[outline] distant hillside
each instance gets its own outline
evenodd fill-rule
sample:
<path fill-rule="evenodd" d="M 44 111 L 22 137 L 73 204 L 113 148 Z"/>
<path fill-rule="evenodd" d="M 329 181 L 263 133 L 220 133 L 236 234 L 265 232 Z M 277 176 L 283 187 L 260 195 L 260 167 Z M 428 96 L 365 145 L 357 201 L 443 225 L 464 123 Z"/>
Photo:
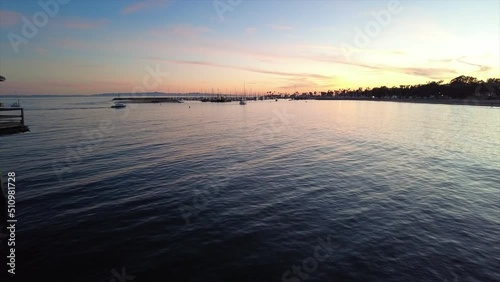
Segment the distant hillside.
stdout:
<path fill-rule="evenodd" d="M 94 94 L 89 96 L 100 97 L 111 97 L 115 98 L 120 97 L 124 98 L 129 97 L 159 97 L 157 96 L 164 97 L 189 97 L 210 96 L 215 96 L 218 94 L 200 93 L 173 93 L 153 92 L 146 92 L 142 93 L 110 93 Z M 228 95 L 226 94 L 220 94 L 223 95 Z"/>
<path fill-rule="evenodd" d="M 126 96 L 124 97 L 133 96 L 169 96 L 180 95 L 178 94 L 167 93 L 159 92 L 147 92 L 143 93 L 110 93 L 94 94 L 89 96 L 106 97 L 111 97 Z"/>

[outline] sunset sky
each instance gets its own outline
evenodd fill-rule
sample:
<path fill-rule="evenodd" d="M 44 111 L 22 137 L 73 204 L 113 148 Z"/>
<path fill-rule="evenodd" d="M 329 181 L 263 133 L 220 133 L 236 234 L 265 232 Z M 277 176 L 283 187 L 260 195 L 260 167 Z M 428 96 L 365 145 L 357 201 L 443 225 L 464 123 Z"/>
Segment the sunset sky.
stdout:
<path fill-rule="evenodd" d="M 56 11 L 50 15 L 35 1 L 0 0 L 0 74 L 8 79 L 0 85 L 0 94 L 80 94 L 134 92 L 141 88 L 150 91 L 185 93 L 204 91 L 241 92 L 245 83 L 247 92 L 264 92 L 325 91 L 331 89 L 424 83 L 441 79 L 447 81 L 462 74 L 484 79 L 500 76 L 500 1 L 252 1 L 248 0 L 192 1 L 121 1 L 115 0 L 95 1 L 59 0 Z M 150 74 L 151 70 L 157 70 L 159 76 L 155 81 Z M 38 29 L 34 32 L 25 26 L 32 24 Z M 41 0 L 53 4 L 57 0 Z"/>

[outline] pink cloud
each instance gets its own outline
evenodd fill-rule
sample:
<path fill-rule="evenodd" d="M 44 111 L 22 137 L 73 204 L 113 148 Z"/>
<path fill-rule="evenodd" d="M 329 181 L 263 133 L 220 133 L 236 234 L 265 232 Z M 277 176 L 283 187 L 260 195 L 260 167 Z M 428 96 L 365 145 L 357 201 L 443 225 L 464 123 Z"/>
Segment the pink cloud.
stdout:
<path fill-rule="evenodd" d="M 48 49 L 44 48 L 37 47 L 39 48 L 35 48 L 35 52 L 40 55 L 48 55 L 49 51 Z"/>
<path fill-rule="evenodd" d="M 252 27 L 249 27 L 245 29 L 246 34 L 255 34 L 257 31 L 257 29 Z"/>
<path fill-rule="evenodd" d="M 357 62 L 353 62 L 347 61 L 343 55 L 338 54 L 336 55 L 323 55 L 319 56 L 309 57 L 309 59 L 314 61 L 339 64 L 362 68 L 374 71 L 377 73 L 384 71 L 415 76 L 425 77 L 431 79 L 441 79 L 445 75 L 451 75 L 456 74 L 456 70 L 449 68 L 416 67 L 401 67 L 388 65 L 374 64 L 370 64 Z M 396 51 L 392 53 L 399 55 L 401 53 Z"/>
<path fill-rule="evenodd" d="M 131 4 L 125 7 L 121 10 L 121 14 L 126 15 L 147 9 L 152 9 L 160 7 L 167 5 L 169 5 L 171 1 L 170 1 L 148 0 L 150 1 L 142 1 Z"/>
<path fill-rule="evenodd" d="M 16 12 L 4 10 L 0 10 L 0 27 L 6 27 L 15 25 L 21 22 L 22 14 Z"/>
<path fill-rule="evenodd" d="M 61 40 L 59 46 L 61 46 L 63 48 L 82 48 L 84 47 L 84 43 L 80 41 L 71 39 L 63 39 L 65 40 Z"/>
<path fill-rule="evenodd" d="M 474 63 L 466 62 L 464 59 L 467 57 L 462 57 L 458 59 L 457 58 L 457 62 L 468 65 L 478 67 L 480 72 L 483 72 L 488 71 L 492 69 L 492 67 L 484 65 Z"/>
<path fill-rule="evenodd" d="M 159 36 L 166 34 L 171 35 L 175 35 L 181 37 L 193 37 L 198 35 L 202 33 L 205 33 L 211 31 L 208 27 L 202 26 L 180 25 L 173 25 L 175 26 L 170 26 L 165 29 L 161 29 L 161 30 L 158 29 L 151 31 L 151 34 Z"/>
<path fill-rule="evenodd" d="M 71 29 L 89 29 L 98 28 L 104 26 L 110 21 L 101 19 L 102 20 L 74 20 L 66 21 L 64 24 L 65 27 Z"/>
<path fill-rule="evenodd" d="M 337 86 L 338 85 L 334 83 L 326 84 L 320 84 L 313 82 L 307 80 L 307 79 L 304 79 L 300 80 L 290 80 L 285 83 L 288 83 L 277 88 L 282 89 L 288 91 L 292 90 L 294 91 L 297 89 L 310 89 L 323 88 L 321 89 L 329 88 Z"/>
<path fill-rule="evenodd" d="M 84 89 L 85 87 L 85 85 L 80 83 L 76 83 L 58 82 L 44 82 L 43 85 L 46 86 L 61 88 L 69 88 L 80 89 Z"/>
<path fill-rule="evenodd" d="M 106 43 L 93 41 L 86 40 L 82 40 L 66 38 L 59 41 L 60 42 L 56 45 L 59 47 L 67 49 L 75 49 L 96 50 L 110 50 L 111 47 L 112 49 L 112 45 L 107 45 Z"/>
<path fill-rule="evenodd" d="M 182 51 L 188 51 L 209 56 L 219 56 L 238 55 L 242 55 L 246 57 L 252 57 L 261 60 L 275 61 L 280 59 L 288 61 L 289 60 L 297 59 L 298 56 L 294 54 L 288 54 L 284 51 L 276 52 L 272 52 L 270 49 L 272 48 L 253 48 L 247 44 L 239 42 L 227 40 L 219 40 L 212 42 L 204 42 L 204 44 L 190 45 L 186 46 L 182 46 Z"/>
<path fill-rule="evenodd" d="M 269 25 L 270 28 L 274 30 L 283 31 L 293 30 L 293 27 L 292 26 L 282 25 Z"/>
<path fill-rule="evenodd" d="M 171 60 L 165 60 L 171 62 L 178 64 L 191 65 L 197 65 L 201 66 L 214 67 L 232 69 L 247 71 L 257 73 L 274 75 L 288 77 L 302 78 L 307 77 L 307 78 L 324 79 L 332 79 L 332 77 L 318 74 L 310 73 L 292 73 L 288 72 L 272 71 L 253 68 L 247 67 L 231 66 L 207 62 L 193 61 Z"/>

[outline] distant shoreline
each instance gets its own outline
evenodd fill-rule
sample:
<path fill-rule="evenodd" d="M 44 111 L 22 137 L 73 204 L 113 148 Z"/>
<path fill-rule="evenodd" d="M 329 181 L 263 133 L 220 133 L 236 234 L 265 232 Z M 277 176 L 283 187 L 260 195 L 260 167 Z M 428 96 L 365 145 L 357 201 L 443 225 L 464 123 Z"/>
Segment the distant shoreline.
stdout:
<path fill-rule="evenodd" d="M 389 102 L 410 103 L 433 104 L 456 105 L 481 106 L 500 107 L 500 99 L 493 99 L 489 100 L 485 99 L 429 99 L 431 98 L 424 99 L 390 99 L 372 98 L 374 99 L 366 98 L 318 98 L 314 100 L 331 100 L 340 101 L 344 100 L 349 101 L 366 101 Z"/>
<path fill-rule="evenodd" d="M 476 99 L 472 98 L 464 99 L 455 99 L 449 98 L 445 99 L 427 98 L 397 99 L 399 98 L 372 98 L 364 97 L 358 98 L 336 97 L 322 97 L 318 96 L 296 97 L 280 97 L 275 95 L 255 97 L 234 95 L 228 95 L 227 97 L 234 101 L 238 101 L 243 97 L 247 100 L 274 100 L 276 99 L 285 100 L 283 99 L 296 101 L 305 100 L 330 101 L 366 101 L 387 102 L 410 103 L 431 104 L 454 105 L 482 106 L 495 107 L 500 107 L 500 99 Z M 212 95 L 208 95 L 203 97 L 199 96 L 194 96 L 183 94 L 171 95 L 159 97 L 134 97 L 131 93 L 131 97 L 115 98 L 111 100 L 120 100 L 139 103 L 178 102 L 182 100 L 200 101 L 207 98 L 207 96 L 212 97 Z M 108 96 L 86 95 L 52 95 L 48 96 L 42 95 L 26 95 L 12 96 L 7 95 L 3 96 L 0 96 L 1 99 L 20 98 L 63 98 L 67 97 L 72 98 L 76 98 L 80 97 L 85 98 L 105 98 Z"/>

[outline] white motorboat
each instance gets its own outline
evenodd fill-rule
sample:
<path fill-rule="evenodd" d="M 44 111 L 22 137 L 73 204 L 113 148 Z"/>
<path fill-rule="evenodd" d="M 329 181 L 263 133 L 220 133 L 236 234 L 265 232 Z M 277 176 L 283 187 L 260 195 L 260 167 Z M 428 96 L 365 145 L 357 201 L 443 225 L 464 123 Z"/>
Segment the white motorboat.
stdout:
<path fill-rule="evenodd" d="M 115 102 L 114 105 L 111 106 L 111 108 L 116 108 L 114 109 L 121 108 L 125 108 L 126 106 L 126 104 L 118 102 Z"/>

